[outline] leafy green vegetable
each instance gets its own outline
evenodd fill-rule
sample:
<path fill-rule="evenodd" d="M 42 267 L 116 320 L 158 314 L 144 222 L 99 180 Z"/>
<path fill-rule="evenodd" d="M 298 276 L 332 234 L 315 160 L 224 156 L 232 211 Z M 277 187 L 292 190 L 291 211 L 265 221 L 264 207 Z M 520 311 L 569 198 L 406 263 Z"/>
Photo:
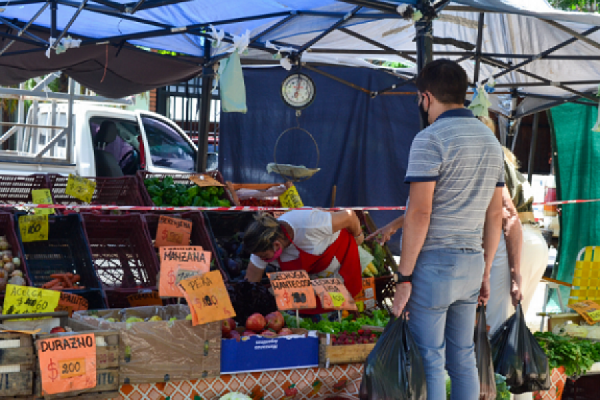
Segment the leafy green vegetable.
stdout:
<path fill-rule="evenodd" d="M 321 320 L 316 323 L 308 319 L 300 318 L 300 328 L 311 330 L 316 330 L 323 333 L 337 334 L 343 332 L 356 332 L 364 326 L 372 326 L 385 327 L 390 319 L 386 311 L 379 310 L 375 310 L 372 312 L 373 318 L 363 314 L 361 316 L 354 320 L 352 316 L 347 317 L 339 321 L 330 321 L 327 314 L 321 315 Z M 293 328 L 298 328 L 296 321 L 296 317 L 286 313 L 283 313 L 286 326 Z"/>
<path fill-rule="evenodd" d="M 579 376 L 586 373 L 594 363 L 600 361 L 600 342 L 592 342 L 588 340 L 556 335 L 550 332 L 537 332 L 533 334 L 548 357 L 550 369 L 557 368 L 563 366 L 567 376 Z"/>
<path fill-rule="evenodd" d="M 145 179 L 144 184 L 149 194 L 156 206 L 192 206 L 215 207 L 230 207 L 230 202 L 223 198 L 225 193 L 222 187 L 200 187 L 194 184 L 186 185 L 174 182 L 172 176 L 166 176 L 162 181 L 158 178 Z"/>

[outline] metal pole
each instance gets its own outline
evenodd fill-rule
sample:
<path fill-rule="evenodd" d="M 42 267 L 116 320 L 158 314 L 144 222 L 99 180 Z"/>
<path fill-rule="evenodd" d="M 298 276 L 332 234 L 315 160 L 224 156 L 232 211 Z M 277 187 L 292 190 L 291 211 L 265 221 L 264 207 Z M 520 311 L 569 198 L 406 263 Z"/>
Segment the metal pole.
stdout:
<path fill-rule="evenodd" d="M 432 50 L 432 21 L 420 21 L 415 24 L 416 34 L 417 62 L 417 71 L 420 73 L 424 66 L 431 61 L 433 57 Z M 428 124 L 420 113 L 421 129 L 425 128 Z M 421 0 L 422 3 L 427 0 Z"/>
<path fill-rule="evenodd" d="M 475 67 L 474 70 L 474 84 L 477 85 L 479 80 L 481 60 L 481 51 L 483 38 L 483 34 L 484 20 L 485 15 L 482 11 L 479 15 L 478 28 L 478 33 L 476 47 Z"/>
<path fill-rule="evenodd" d="M 17 122 L 22 123 L 26 123 L 25 111 L 25 107 L 24 98 L 23 100 L 20 96 L 18 102 L 18 107 Z M 21 127 L 19 127 L 16 142 L 16 146 L 15 150 L 19 151 L 23 151 L 23 141 L 24 129 Z M 25 88 L 25 83 L 19 83 L 19 89 L 24 90 Z"/>
<path fill-rule="evenodd" d="M 533 124 L 532 131 L 532 135 L 529 154 L 528 167 L 528 181 L 531 185 L 534 165 L 535 156 L 535 152 L 537 141 L 539 122 L 539 112 L 534 114 Z"/>
<path fill-rule="evenodd" d="M 210 62 L 211 54 L 211 42 L 205 38 L 204 41 L 204 59 L 202 75 L 202 86 L 199 123 L 198 130 L 198 149 L 196 171 L 205 173 L 207 164 L 208 140 L 208 136 L 210 128 L 210 107 L 212 90 L 213 72 L 211 67 L 206 65 Z"/>
<path fill-rule="evenodd" d="M 69 94 L 69 98 L 67 112 L 68 112 L 67 119 L 67 132 L 66 155 L 66 159 L 68 163 L 74 164 L 73 155 L 74 153 L 72 148 L 74 143 L 73 138 L 74 132 L 75 130 L 73 126 L 73 115 L 74 93 L 74 89 L 75 81 L 69 77 L 69 88 L 68 90 Z"/>

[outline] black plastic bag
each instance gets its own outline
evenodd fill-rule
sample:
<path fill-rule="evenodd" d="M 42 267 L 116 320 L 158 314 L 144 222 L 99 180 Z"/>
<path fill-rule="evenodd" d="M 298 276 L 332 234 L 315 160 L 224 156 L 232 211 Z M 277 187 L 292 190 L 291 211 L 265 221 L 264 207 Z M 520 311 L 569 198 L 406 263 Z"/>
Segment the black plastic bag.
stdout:
<path fill-rule="evenodd" d="M 506 378 L 506 383 L 510 388 L 511 393 L 516 394 L 551 389 L 551 380 L 548 359 L 543 351 L 526 325 L 520 302 L 514 314 L 495 332 L 491 340 L 493 363 L 495 371 Z"/>
<path fill-rule="evenodd" d="M 406 317 L 404 313 L 400 318 L 391 319 L 365 363 L 359 398 L 363 400 L 427 400 L 425 374 L 423 362 L 418 348 L 409 330 Z"/>
<path fill-rule="evenodd" d="M 474 337 L 476 362 L 480 385 L 480 400 L 496 400 L 497 392 L 496 388 L 495 375 L 492 360 L 492 355 L 490 342 L 487 333 L 487 325 L 485 311 L 485 307 L 480 305 L 477 310 L 477 320 Z"/>

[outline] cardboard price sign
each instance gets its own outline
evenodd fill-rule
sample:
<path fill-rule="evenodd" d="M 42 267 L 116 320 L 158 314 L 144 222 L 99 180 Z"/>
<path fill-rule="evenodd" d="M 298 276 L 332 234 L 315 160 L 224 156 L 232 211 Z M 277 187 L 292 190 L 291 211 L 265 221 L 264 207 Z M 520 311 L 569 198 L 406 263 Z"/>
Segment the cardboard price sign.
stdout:
<path fill-rule="evenodd" d="M 50 290 L 8 284 L 6 287 L 6 293 L 3 306 L 4 314 L 33 314 L 54 312 L 59 302 L 61 292 Z M 33 318 L 26 318 L 30 320 Z"/>
<path fill-rule="evenodd" d="M 189 245 L 192 228 L 192 223 L 183 219 L 173 218 L 160 215 L 155 242 L 155 247 L 172 246 L 176 245 L 183 246 Z"/>
<path fill-rule="evenodd" d="M 163 305 L 162 299 L 159 297 L 159 293 L 156 291 L 150 291 L 152 292 L 134 294 L 127 297 L 127 299 L 131 307 L 152 306 L 156 305 L 161 306 Z"/>
<path fill-rule="evenodd" d="M 590 300 L 586 300 L 581 302 L 570 304 L 569 307 L 576 311 L 580 315 L 581 315 L 588 324 L 593 325 L 600 322 L 600 305 Z"/>
<path fill-rule="evenodd" d="M 283 311 L 288 310 L 309 309 L 316 308 L 316 300 L 314 292 L 311 285 L 310 279 L 306 271 L 299 270 L 297 271 L 289 271 L 270 273 L 268 275 L 275 297 L 278 309 Z"/>
<path fill-rule="evenodd" d="M 47 241 L 49 228 L 48 219 L 48 215 L 44 214 L 42 215 L 25 215 L 19 217 L 19 226 L 22 242 Z"/>
<path fill-rule="evenodd" d="M 89 304 L 87 300 L 81 296 L 66 292 L 60 292 L 60 296 L 58 305 L 54 311 L 68 311 L 70 317 L 74 311 L 88 310 Z"/>
<path fill-rule="evenodd" d="M 297 190 L 295 186 L 292 186 L 288 189 L 281 195 L 279 197 L 282 207 L 287 208 L 300 208 L 304 207 L 304 205 Z"/>
<path fill-rule="evenodd" d="M 83 334 L 79 335 L 61 336 L 54 338 L 37 340 L 36 345 L 38 353 L 42 387 L 42 396 L 92 388 L 96 387 L 96 346 L 94 334 Z"/>
<path fill-rule="evenodd" d="M 326 309 L 347 310 L 357 310 L 357 306 L 354 300 L 340 279 L 336 278 L 327 278 L 323 279 L 316 279 L 311 281 L 311 284 L 315 292 L 321 301 L 322 307 Z"/>
<path fill-rule="evenodd" d="M 179 287 L 183 290 L 192 315 L 192 322 L 193 326 L 199 325 L 235 317 L 235 313 L 221 274 L 219 271 L 211 271 L 198 276 L 180 281 Z"/>
<path fill-rule="evenodd" d="M 52 196 L 49 189 L 38 189 L 36 190 L 32 190 L 32 202 L 35 204 L 53 204 Z M 55 212 L 54 208 L 37 208 L 33 211 L 35 215 L 45 215 L 54 214 Z"/>
<path fill-rule="evenodd" d="M 183 296 L 177 285 L 176 277 L 179 269 L 192 270 L 204 273 L 210 270 L 211 253 L 204 251 L 202 247 L 198 246 L 191 246 L 187 247 L 160 247 L 160 264 L 159 295 L 162 297 L 183 297 Z"/>
<path fill-rule="evenodd" d="M 375 289 L 375 278 L 371 277 L 366 278 L 362 278 L 362 290 L 354 299 L 357 305 L 359 311 L 369 310 L 375 308 L 376 304 Z"/>
<path fill-rule="evenodd" d="M 176 275 L 176 285 L 179 285 L 181 281 L 191 278 L 195 276 L 201 275 L 203 272 L 198 271 L 194 270 L 179 269 Z"/>
<path fill-rule="evenodd" d="M 71 174 L 69 174 L 67 185 L 65 192 L 66 194 L 88 203 L 91 203 L 96 187 L 96 182 L 92 181 L 88 179 Z"/>
<path fill-rule="evenodd" d="M 206 174 L 198 174 L 200 175 L 196 175 L 190 176 L 189 180 L 196 184 L 197 186 L 204 187 L 224 187 L 225 185 L 219 182 L 210 176 Z"/>

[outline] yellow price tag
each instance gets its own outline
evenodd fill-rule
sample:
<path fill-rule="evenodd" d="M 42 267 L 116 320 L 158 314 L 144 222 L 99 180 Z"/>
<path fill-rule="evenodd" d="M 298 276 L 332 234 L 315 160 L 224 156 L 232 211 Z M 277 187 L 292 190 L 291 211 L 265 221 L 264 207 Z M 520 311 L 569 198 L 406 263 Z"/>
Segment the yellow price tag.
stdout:
<path fill-rule="evenodd" d="M 85 375 L 86 358 L 77 358 L 79 359 L 74 359 L 59 361 L 58 366 L 59 367 L 60 379 L 66 379 L 74 377 L 79 376 Z"/>
<path fill-rule="evenodd" d="M 92 199 L 96 186 L 96 182 L 92 181 L 88 179 L 70 174 L 69 176 L 65 193 L 71 196 L 83 201 L 87 203 L 91 203 Z"/>
<path fill-rule="evenodd" d="M 341 307 L 344 302 L 345 302 L 345 298 L 343 294 L 336 292 L 328 292 L 331 299 L 334 307 Z"/>
<path fill-rule="evenodd" d="M 6 294 L 3 306 L 4 313 L 12 315 L 17 314 L 32 314 L 54 312 L 58 304 L 60 297 L 60 292 L 56 291 L 9 284 L 6 287 Z"/>
<path fill-rule="evenodd" d="M 32 190 L 32 200 L 34 204 L 53 204 L 52 196 L 49 189 L 38 189 L 36 190 Z M 52 208 L 36 208 L 33 212 L 37 215 L 44 215 L 55 214 L 55 210 Z"/>
<path fill-rule="evenodd" d="M 297 190 L 295 186 L 292 186 L 288 189 L 281 195 L 279 197 L 281 203 L 284 208 L 300 208 L 304 207 L 304 205 Z"/>
<path fill-rule="evenodd" d="M 48 230 L 49 232 L 48 223 L 48 215 L 25 215 L 19 217 L 19 227 L 21 235 L 22 242 L 44 241 L 48 240 Z"/>
<path fill-rule="evenodd" d="M 588 316 L 594 321 L 600 321 L 600 310 L 595 310 L 597 311 L 588 312 Z"/>

